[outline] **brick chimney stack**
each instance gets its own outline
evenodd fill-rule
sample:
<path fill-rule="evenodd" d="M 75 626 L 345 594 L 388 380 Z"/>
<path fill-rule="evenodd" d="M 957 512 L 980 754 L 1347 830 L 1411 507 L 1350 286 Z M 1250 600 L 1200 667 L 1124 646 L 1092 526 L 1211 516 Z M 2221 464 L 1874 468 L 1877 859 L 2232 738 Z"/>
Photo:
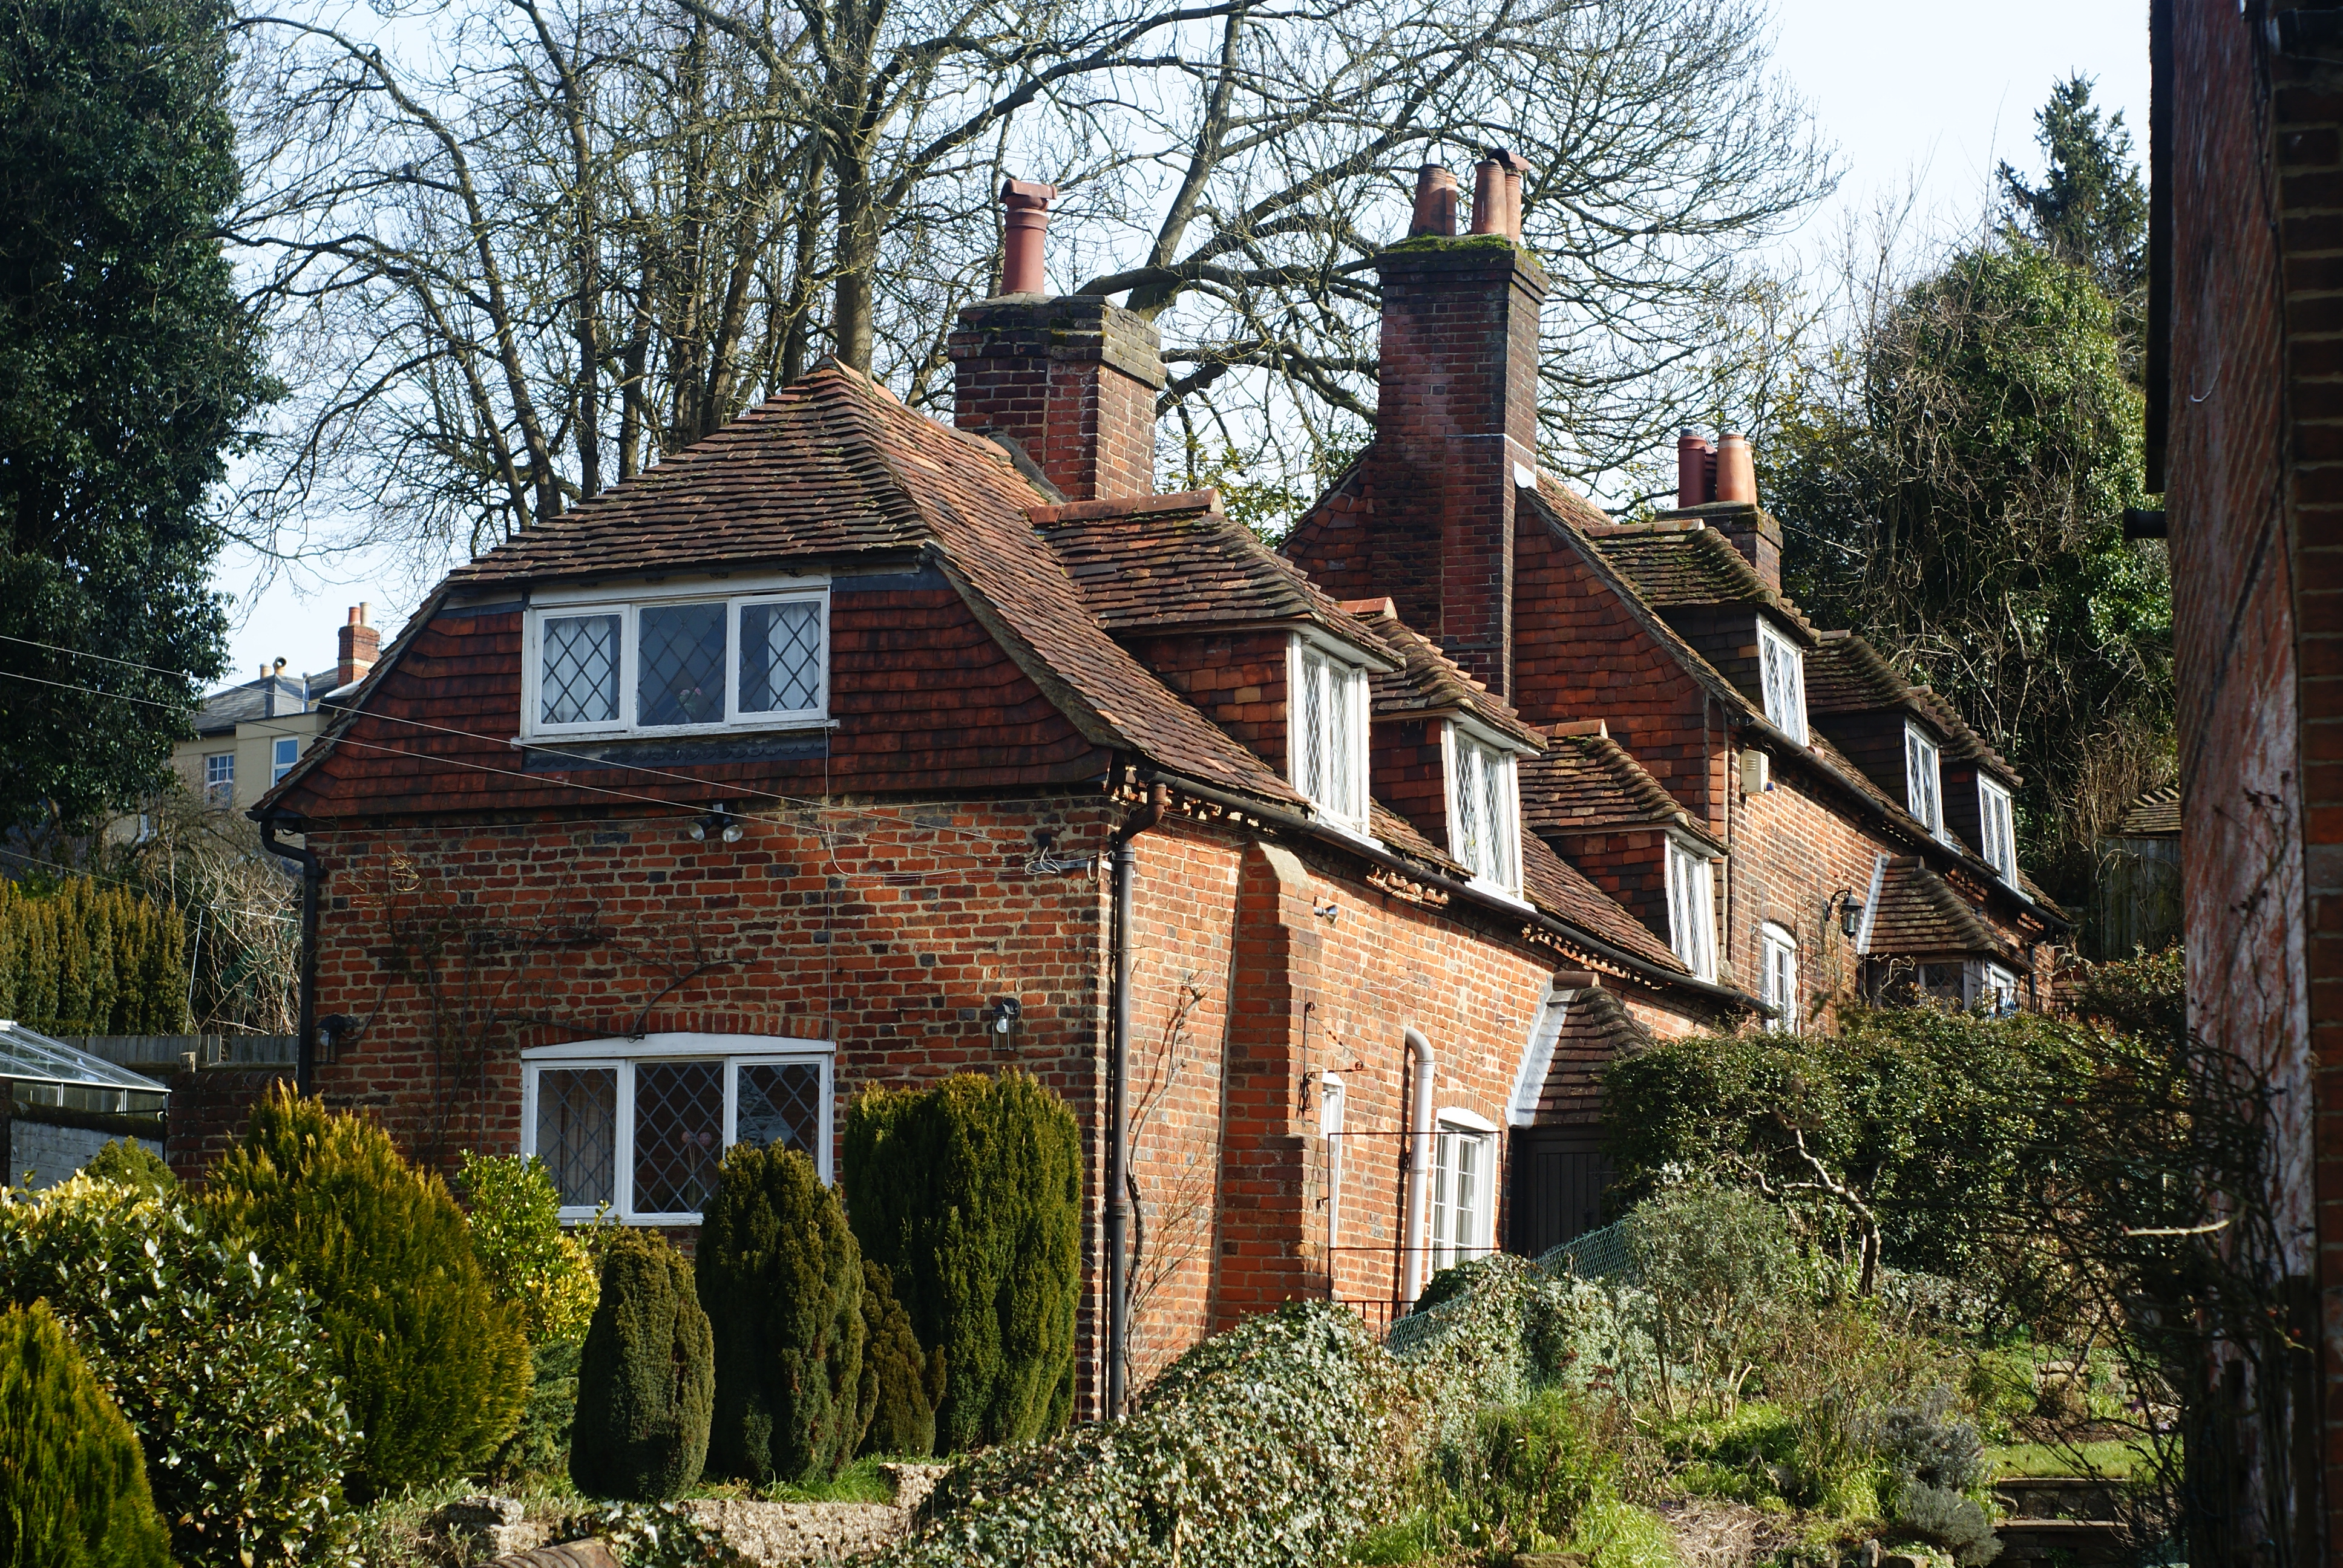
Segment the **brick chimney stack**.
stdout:
<path fill-rule="evenodd" d="M 379 632 L 368 623 L 368 604 L 349 607 L 347 623 L 338 629 L 338 648 L 336 683 L 337 689 L 346 687 L 363 678 L 378 659 Z"/>
<path fill-rule="evenodd" d="M 1754 467 L 1754 452 L 1745 435 L 1724 431 L 1713 445 L 1687 427 L 1680 435 L 1678 452 L 1678 515 L 1693 515 L 1734 544 L 1774 592 L 1780 593 L 1783 537 L 1780 522 L 1759 505 Z"/>
<path fill-rule="evenodd" d="M 1440 233 L 1435 207 L 1441 186 L 1429 170 L 1419 180 L 1414 236 L 1375 258 L 1382 282 L 1381 370 L 1376 437 L 1361 466 L 1366 494 L 1363 528 L 1323 531 L 1290 548 L 1294 559 L 1339 598 L 1390 595 L 1407 623 L 1433 635 L 1449 656 L 1501 697 L 1513 695 L 1513 546 L 1518 485 L 1536 466 L 1539 317 L 1549 283 L 1534 260 L 1512 239 L 1511 178 L 1519 161 L 1500 154 L 1476 167 L 1472 236 Z"/>
<path fill-rule="evenodd" d="M 955 426 L 1016 441 L 1070 500 L 1128 498 L 1154 493 L 1155 397 L 1165 382 L 1158 334 L 1150 320 L 1097 296 L 1050 296 L 1045 292 L 1042 242 L 1054 186 L 1011 180 L 1002 189 L 1006 236 L 1002 294 L 962 310 L 948 345 L 954 369 Z"/>

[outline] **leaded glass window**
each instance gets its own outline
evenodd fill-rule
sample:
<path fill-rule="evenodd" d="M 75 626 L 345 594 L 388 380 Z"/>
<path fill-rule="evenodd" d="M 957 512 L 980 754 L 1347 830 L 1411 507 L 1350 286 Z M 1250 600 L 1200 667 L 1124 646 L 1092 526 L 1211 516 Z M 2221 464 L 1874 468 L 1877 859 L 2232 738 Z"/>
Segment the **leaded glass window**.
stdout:
<path fill-rule="evenodd" d="M 586 1219 L 605 1207 L 622 1221 L 675 1223 L 694 1221 L 715 1190 L 724 1150 L 736 1143 L 777 1144 L 806 1151 L 826 1181 L 830 1177 L 831 1058 L 826 1046 L 776 1052 L 775 1046 L 815 1044 L 754 1036 L 655 1034 L 638 1040 L 594 1041 L 535 1048 L 524 1053 L 524 1151 L 543 1159 L 556 1183 L 565 1219 Z"/>
<path fill-rule="evenodd" d="M 1803 746 L 1808 743 L 1802 651 L 1772 628 L 1761 621 L 1758 626 L 1761 683 L 1766 719 Z"/>
<path fill-rule="evenodd" d="M 1906 732 L 1907 809 L 1935 837 L 1945 838 L 1946 830 L 1942 816 L 1940 754 L 1937 746 L 1916 727 L 1907 724 Z"/>
<path fill-rule="evenodd" d="M 647 728 L 720 723 L 725 716 L 725 648 L 727 607 L 720 602 L 646 607 L 639 613 L 639 644 L 638 723 Z"/>
<path fill-rule="evenodd" d="M 543 724 L 564 726 L 615 722 L 618 714 L 620 618 L 613 613 L 548 618 L 543 621 L 538 711 Z"/>
<path fill-rule="evenodd" d="M 1450 729 L 1452 839 L 1455 855 L 1478 879 L 1517 893 L 1520 882 L 1514 760 L 1510 755 L 1475 740 L 1453 725 Z"/>
<path fill-rule="evenodd" d="M 2004 880 L 2015 885 L 2017 879 L 2011 794 L 1980 776 L 1978 782 L 1983 856 Z"/>
<path fill-rule="evenodd" d="M 1330 819 L 1353 828 L 1363 827 L 1366 816 L 1366 673 L 1314 647 L 1302 647 L 1293 667 L 1299 689 L 1288 711 L 1298 721 L 1290 741 L 1294 759 L 1296 787 Z"/>
<path fill-rule="evenodd" d="M 740 708 L 743 712 L 815 710 L 822 706 L 824 670 L 821 605 L 817 600 L 797 599 L 748 604 L 741 608 Z"/>

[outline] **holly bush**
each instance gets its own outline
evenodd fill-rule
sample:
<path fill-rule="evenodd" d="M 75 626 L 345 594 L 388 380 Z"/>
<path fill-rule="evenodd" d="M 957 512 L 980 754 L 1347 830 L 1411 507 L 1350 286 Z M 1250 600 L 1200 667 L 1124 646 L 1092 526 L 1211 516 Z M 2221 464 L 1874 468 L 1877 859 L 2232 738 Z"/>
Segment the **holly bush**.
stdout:
<path fill-rule="evenodd" d="M 184 1201 L 83 1174 L 40 1192 L 0 1191 L 0 1288 L 15 1305 L 47 1300 L 143 1443 L 150 1485 L 180 1563 L 233 1568 L 325 1560 L 346 1537 L 338 1480 L 356 1456 L 357 1441 L 343 1405 L 331 1356 L 306 1293 L 250 1253 L 233 1251 L 206 1232 L 201 1212 Z"/>

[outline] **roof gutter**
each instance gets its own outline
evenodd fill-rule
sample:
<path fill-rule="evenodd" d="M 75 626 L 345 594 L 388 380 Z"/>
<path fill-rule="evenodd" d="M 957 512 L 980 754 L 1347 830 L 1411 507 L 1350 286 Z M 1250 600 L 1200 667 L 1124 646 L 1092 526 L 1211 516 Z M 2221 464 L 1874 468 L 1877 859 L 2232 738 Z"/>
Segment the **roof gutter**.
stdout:
<path fill-rule="evenodd" d="M 1745 993 L 1678 971 L 1665 970 L 1532 908 L 1518 906 L 1355 838 L 1334 832 L 1312 819 L 1244 797 L 1192 782 L 1180 775 L 1148 766 L 1138 769 L 1141 783 L 1164 783 L 1182 792 L 1270 824 L 1304 834 L 1511 920 L 1523 920 L 1643 980 L 1690 991 L 1722 1005 L 1771 1019 L 1777 1010 Z"/>

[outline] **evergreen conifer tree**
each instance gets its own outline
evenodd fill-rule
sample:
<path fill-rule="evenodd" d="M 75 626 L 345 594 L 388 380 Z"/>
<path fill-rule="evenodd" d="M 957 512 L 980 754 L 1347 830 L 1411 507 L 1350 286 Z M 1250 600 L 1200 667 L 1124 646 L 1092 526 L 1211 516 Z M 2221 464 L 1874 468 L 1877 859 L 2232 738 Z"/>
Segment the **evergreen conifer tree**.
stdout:
<path fill-rule="evenodd" d="M 709 1321 L 696 1295 L 691 1264 L 659 1236 L 628 1231 L 612 1239 L 603 1262 L 599 1295 L 578 1364 L 576 1412 L 570 1432 L 569 1472 L 575 1484 L 590 1497 L 659 1503 L 678 1497 L 699 1480 L 708 1451 L 714 1396 L 714 1350 Z"/>

